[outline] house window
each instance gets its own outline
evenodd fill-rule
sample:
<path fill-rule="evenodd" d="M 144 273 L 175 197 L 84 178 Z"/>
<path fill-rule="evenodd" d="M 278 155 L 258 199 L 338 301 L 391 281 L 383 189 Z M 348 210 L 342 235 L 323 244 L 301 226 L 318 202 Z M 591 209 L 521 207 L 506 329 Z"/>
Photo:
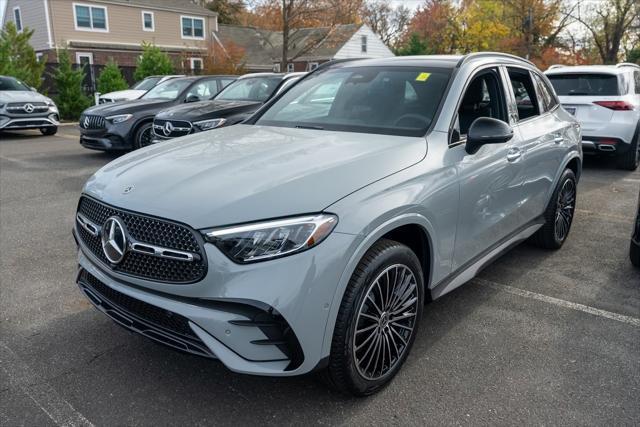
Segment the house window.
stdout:
<path fill-rule="evenodd" d="M 308 64 L 308 71 L 312 71 L 318 68 L 318 63 L 316 62 L 312 62 Z"/>
<path fill-rule="evenodd" d="M 36 53 L 36 59 L 38 62 L 42 62 L 44 55 L 42 52 L 38 52 L 40 53 Z"/>
<path fill-rule="evenodd" d="M 75 29 L 82 31 L 93 31 L 108 32 L 107 17 L 107 11 L 106 7 L 85 5 L 79 4 L 74 4 L 74 9 Z"/>
<path fill-rule="evenodd" d="M 18 32 L 21 32 L 23 29 L 21 16 L 21 12 L 19 7 L 15 7 L 13 10 L 14 16 L 15 25 Z"/>
<path fill-rule="evenodd" d="M 203 70 L 203 62 L 202 58 L 190 58 L 190 62 L 191 70 L 197 73 Z"/>
<path fill-rule="evenodd" d="M 146 11 L 142 11 L 142 26 L 144 31 L 154 31 L 155 29 L 154 20 L 154 16 L 153 12 Z"/>
<path fill-rule="evenodd" d="M 292 63 L 288 63 L 287 66 L 287 72 L 292 73 L 290 72 L 294 72 L 294 64 Z"/>
<path fill-rule="evenodd" d="M 185 16 L 181 16 L 182 38 L 195 39 L 204 39 L 204 19 L 200 18 Z"/>
<path fill-rule="evenodd" d="M 367 53 L 367 37 L 368 36 L 364 35 L 362 36 L 361 37 L 361 52 L 363 53 Z"/>

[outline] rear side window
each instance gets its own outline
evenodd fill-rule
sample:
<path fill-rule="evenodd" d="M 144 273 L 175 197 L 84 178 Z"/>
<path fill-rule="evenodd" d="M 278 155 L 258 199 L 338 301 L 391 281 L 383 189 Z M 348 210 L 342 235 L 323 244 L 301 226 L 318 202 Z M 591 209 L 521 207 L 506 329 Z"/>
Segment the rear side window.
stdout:
<path fill-rule="evenodd" d="M 545 111 L 549 111 L 558 104 L 552 90 L 548 85 L 544 79 L 536 73 L 534 73 L 534 78 L 536 81 L 538 87 L 538 91 L 543 105 L 542 106 Z"/>
<path fill-rule="evenodd" d="M 620 95 L 617 75 L 607 74 L 596 74 L 576 73 L 570 74 L 563 74 L 549 75 L 548 77 L 554 87 L 557 94 L 561 96 L 611 96 Z"/>
<path fill-rule="evenodd" d="M 635 71 L 634 73 L 635 91 L 636 94 L 640 94 L 640 71 Z"/>
<path fill-rule="evenodd" d="M 540 109 L 534 83 L 528 70 L 508 68 L 508 73 L 515 97 L 519 120 L 520 121 L 540 115 Z"/>

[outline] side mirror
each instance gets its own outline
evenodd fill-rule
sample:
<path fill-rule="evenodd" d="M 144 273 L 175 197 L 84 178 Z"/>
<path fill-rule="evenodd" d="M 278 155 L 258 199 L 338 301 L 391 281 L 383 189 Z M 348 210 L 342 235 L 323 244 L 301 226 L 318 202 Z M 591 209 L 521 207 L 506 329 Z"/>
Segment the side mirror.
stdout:
<path fill-rule="evenodd" d="M 190 95 L 186 98 L 185 102 L 187 103 L 196 102 L 200 101 L 200 98 L 198 96 L 194 95 Z"/>
<path fill-rule="evenodd" d="M 31 91 L 35 92 L 39 92 L 38 91 L 35 87 L 30 87 Z"/>
<path fill-rule="evenodd" d="M 494 144 L 505 143 L 513 138 L 513 129 L 506 123 L 497 119 L 486 117 L 480 117 L 473 122 L 469 129 L 467 134 L 466 151 L 470 154 L 474 154 L 478 151 L 480 147 L 486 144 Z"/>

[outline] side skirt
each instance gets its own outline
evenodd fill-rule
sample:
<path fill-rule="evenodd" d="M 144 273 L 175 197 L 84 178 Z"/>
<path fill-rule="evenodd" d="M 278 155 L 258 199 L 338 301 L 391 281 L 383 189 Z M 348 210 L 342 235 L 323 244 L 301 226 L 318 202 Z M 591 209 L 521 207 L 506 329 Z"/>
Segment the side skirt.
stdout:
<path fill-rule="evenodd" d="M 431 295 L 434 300 L 457 288 L 472 279 L 486 266 L 515 246 L 525 240 L 536 232 L 544 223 L 544 218 L 539 218 L 514 232 L 468 262 L 431 289 Z"/>

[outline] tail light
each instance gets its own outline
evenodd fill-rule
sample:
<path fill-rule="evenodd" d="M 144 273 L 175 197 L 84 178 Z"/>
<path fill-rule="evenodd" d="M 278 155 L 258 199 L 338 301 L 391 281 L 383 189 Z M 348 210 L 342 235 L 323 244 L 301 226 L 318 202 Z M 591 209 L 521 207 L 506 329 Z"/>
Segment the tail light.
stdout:
<path fill-rule="evenodd" d="M 626 101 L 597 101 L 593 103 L 612 110 L 619 111 L 629 111 L 634 110 L 634 105 Z"/>

